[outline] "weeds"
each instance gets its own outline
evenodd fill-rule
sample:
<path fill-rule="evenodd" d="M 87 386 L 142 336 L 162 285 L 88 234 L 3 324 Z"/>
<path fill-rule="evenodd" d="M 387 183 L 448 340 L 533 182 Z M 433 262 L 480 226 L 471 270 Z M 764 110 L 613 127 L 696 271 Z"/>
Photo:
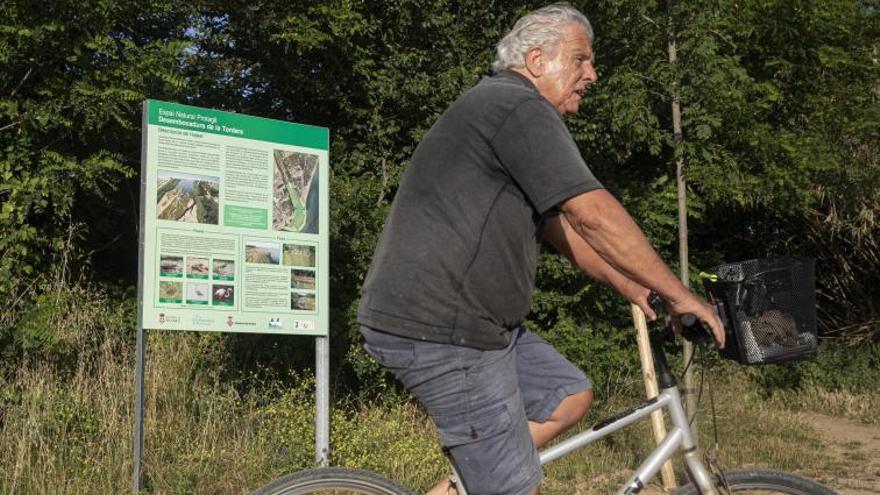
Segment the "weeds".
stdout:
<path fill-rule="evenodd" d="M 131 490 L 134 360 L 130 305 L 121 305 L 98 293 L 72 288 L 39 313 L 42 322 L 56 322 L 65 328 L 57 333 L 71 360 L 25 362 L 17 371 L 0 376 L 0 492 L 14 494 L 71 493 L 123 493 Z M 146 382 L 145 461 L 146 490 L 150 493 L 242 494 L 283 474 L 314 466 L 314 382 L 308 373 L 300 373 L 281 381 L 242 385 L 223 379 L 223 341 L 212 334 L 176 332 L 149 332 Z M 715 390 L 719 444 L 716 454 L 724 467 L 766 466 L 827 478 L 834 476 L 817 435 L 792 410 L 818 411 L 878 424 L 880 397 L 876 390 L 831 389 L 802 379 L 800 385 L 765 393 L 753 370 L 721 364 Z M 333 398 L 330 461 L 334 465 L 375 470 L 418 491 L 425 490 L 450 471 L 429 418 L 407 398 L 392 394 L 390 399 L 359 402 L 358 396 Z M 597 495 L 613 492 L 654 446 L 648 422 L 643 422 L 547 467 L 544 493 Z M 583 427 L 641 400 L 639 374 L 618 377 L 627 387 L 612 398 L 599 396 Z M 704 446 L 715 443 L 707 394 L 698 421 Z"/>

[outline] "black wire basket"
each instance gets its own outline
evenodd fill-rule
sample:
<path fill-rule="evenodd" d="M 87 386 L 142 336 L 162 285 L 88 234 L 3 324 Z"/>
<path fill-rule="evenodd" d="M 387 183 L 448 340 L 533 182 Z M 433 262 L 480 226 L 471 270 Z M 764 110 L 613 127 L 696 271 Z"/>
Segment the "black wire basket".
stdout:
<path fill-rule="evenodd" d="M 812 358 L 816 356 L 817 340 L 814 273 L 816 260 L 783 258 L 751 260 L 721 265 L 708 270 L 714 276 L 704 280 L 704 285 L 717 307 L 727 332 L 726 345 L 721 351 L 721 356 L 746 364 L 779 363 Z"/>

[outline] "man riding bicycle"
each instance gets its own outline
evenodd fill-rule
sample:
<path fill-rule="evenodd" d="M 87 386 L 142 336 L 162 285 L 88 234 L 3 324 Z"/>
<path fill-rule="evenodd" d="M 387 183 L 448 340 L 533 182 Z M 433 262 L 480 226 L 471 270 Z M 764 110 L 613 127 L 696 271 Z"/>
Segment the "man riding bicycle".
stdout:
<path fill-rule="evenodd" d="M 576 113 L 585 91 L 597 80 L 592 49 L 593 31 L 588 19 L 570 5 L 556 4 L 525 14 L 497 45 L 492 77 L 486 77 L 452 104 L 422 139 L 403 177 L 364 285 L 358 315 L 367 351 L 394 374 L 428 410 L 469 494 L 537 494 L 542 477 L 536 449 L 577 422 L 589 409 L 593 396 L 589 379 L 555 349 L 521 324 L 528 314 L 541 238 L 547 241 L 587 275 L 608 284 L 654 319 L 647 297 L 652 289 L 667 301 L 672 315 L 694 314 L 711 329 L 719 345 L 724 345 L 723 327 L 713 307 L 686 289 L 659 257 L 628 213 L 602 186 L 584 162 L 562 116 Z M 448 481 L 442 481 L 429 494 L 456 493 Z"/>

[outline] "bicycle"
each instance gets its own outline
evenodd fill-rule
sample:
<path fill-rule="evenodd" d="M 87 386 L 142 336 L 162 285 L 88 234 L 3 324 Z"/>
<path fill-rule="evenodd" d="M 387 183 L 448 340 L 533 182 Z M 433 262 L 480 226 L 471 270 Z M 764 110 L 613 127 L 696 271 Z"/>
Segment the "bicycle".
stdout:
<path fill-rule="evenodd" d="M 721 355 L 746 364 L 789 361 L 814 356 L 816 346 L 815 303 L 811 292 L 807 294 L 803 286 L 812 283 L 812 260 L 752 260 L 747 262 L 719 266 L 706 285 L 727 328 L 729 345 Z M 668 318 L 665 329 L 651 332 L 650 338 L 660 392 L 657 396 L 597 423 L 592 427 L 539 452 L 541 465 L 549 463 L 647 417 L 657 410 L 666 409 L 671 426 L 666 436 L 646 458 L 617 493 L 621 495 L 639 494 L 672 455 L 682 452 L 690 483 L 673 491 L 673 495 L 717 495 L 733 493 L 807 495 L 836 495 L 834 491 L 812 480 L 782 471 L 755 469 L 721 472 L 703 463 L 692 434 L 675 378 L 667 362 L 664 346 L 673 336 Z M 357 494 L 366 495 L 413 495 L 409 490 L 372 472 L 340 468 L 319 468 L 294 473 L 275 480 L 257 490 L 253 495 Z M 699 344 L 705 344 L 712 339 L 692 315 L 682 315 L 682 337 Z M 452 479 L 460 495 L 467 495 L 466 487 L 457 482 L 459 476 L 454 472 Z"/>

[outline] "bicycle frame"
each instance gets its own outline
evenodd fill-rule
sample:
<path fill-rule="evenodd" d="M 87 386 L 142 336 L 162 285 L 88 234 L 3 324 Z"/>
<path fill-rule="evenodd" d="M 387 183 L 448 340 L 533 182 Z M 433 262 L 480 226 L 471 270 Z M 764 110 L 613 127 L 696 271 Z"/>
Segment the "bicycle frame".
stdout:
<path fill-rule="evenodd" d="M 665 408 L 669 415 L 672 426 L 658 446 L 645 459 L 625 484 L 617 493 L 621 495 L 637 494 L 643 490 L 647 482 L 655 476 L 663 464 L 679 450 L 683 451 L 685 461 L 695 483 L 704 495 L 716 495 L 717 493 L 711 480 L 711 476 L 700 459 L 681 401 L 681 397 L 677 387 L 673 386 L 662 390 L 657 396 L 637 406 L 598 423 L 590 429 L 582 432 L 539 453 L 541 464 L 547 464 L 645 418 L 655 411 Z"/>
<path fill-rule="evenodd" d="M 639 494 L 644 488 L 646 483 L 655 476 L 665 462 L 681 449 L 684 454 L 684 458 L 695 483 L 704 495 L 717 495 L 710 474 L 700 459 L 681 400 L 677 385 L 663 389 L 656 397 L 646 401 L 639 405 L 599 422 L 591 428 L 539 452 L 540 461 L 542 465 L 552 462 L 570 453 L 620 430 L 647 417 L 656 410 L 665 408 L 668 412 L 672 426 L 665 437 L 635 471 L 631 477 L 617 493 L 621 495 Z M 467 495 L 465 488 L 460 482 L 456 481 L 456 486 L 460 495 Z M 461 480 L 457 472 L 454 472 L 455 480 Z"/>
<path fill-rule="evenodd" d="M 710 473 L 701 460 L 682 403 L 676 380 L 669 369 L 662 343 L 664 336 L 655 332 L 651 337 L 651 343 L 658 380 L 662 390 L 657 396 L 646 401 L 639 405 L 601 421 L 591 428 L 539 452 L 539 456 L 541 465 L 547 464 L 645 418 L 655 411 L 665 408 L 669 416 L 671 427 L 664 438 L 635 471 L 631 477 L 617 493 L 619 495 L 632 495 L 640 493 L 644 488 L 647 482 L 655 476 L 663 464 L 679 451 L 683 452 L 684 459 L 694 483 L 703 495 L 718 495 Z M 453 462 L 454 482 L 460 495 L 467 495 L 465 487 L 459 482 L 460 478 Z"/>

